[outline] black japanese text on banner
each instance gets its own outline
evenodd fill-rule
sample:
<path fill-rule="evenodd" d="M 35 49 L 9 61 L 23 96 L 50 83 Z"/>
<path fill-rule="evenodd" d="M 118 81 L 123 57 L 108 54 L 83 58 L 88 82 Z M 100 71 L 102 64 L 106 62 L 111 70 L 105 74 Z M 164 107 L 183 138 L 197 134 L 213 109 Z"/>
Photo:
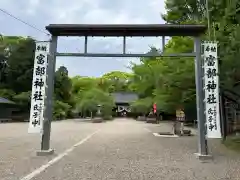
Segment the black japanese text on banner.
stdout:
<path fill-rule="evenodd" d="M 204 75 L 205 103 L 205 113 L 206 117 L 207 135 L 208 138 L 221 138 L 220 116 L 219 107 L 219 81 L 218 70 L 217 43 L 211 42 L 204 42 L 203 47 L 204 45 L 204 71 L 205 77 Z"/>
<path fill-rule="evenodd" d="M 30 120 L 29 122 L 28 133 L 42 133 L 43 127 L 43 120 L 45 93 L 46 86 L 47 70 L 47 58 L 49 51 L 49 42 L 36 42 L 36 47 L 34 63 L 33 77 L 32 86 L 31 107 L 30 112 Z"/>

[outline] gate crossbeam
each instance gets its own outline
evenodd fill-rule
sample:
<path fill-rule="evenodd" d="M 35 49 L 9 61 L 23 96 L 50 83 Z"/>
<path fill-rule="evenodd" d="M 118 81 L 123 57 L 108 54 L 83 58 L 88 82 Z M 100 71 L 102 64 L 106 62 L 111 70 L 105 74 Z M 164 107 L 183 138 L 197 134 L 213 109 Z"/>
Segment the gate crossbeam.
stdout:
<path fill-rule="evenodd" d="M 170 54 L 138 54 L 120 53 L 119 54 L 111 53 L 58 53 L 57 51 L 56 56 L 66 56 L 83 57 L 194 57 L 196 56 L 195 53 L 188 53 Z"/>

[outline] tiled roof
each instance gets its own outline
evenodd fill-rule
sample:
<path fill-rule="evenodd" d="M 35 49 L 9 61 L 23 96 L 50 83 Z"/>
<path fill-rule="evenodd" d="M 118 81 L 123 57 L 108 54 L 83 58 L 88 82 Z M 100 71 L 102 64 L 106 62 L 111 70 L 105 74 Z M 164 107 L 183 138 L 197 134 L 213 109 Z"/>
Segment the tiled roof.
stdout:
<path fill-rule="evenodd" d="M 16 104 L 14 102 L 9 100 L 5 98 L 0 97 L 0 104 Z"/>
<path fill-rule="evenodd" d="M 129 103 L 137 100 L 138 99 L 138 95 L 134 93 L 120 92 L 116 92 L 118 93 L 112 93 L 112 95 L 114 99 L 115 103 Z"/>

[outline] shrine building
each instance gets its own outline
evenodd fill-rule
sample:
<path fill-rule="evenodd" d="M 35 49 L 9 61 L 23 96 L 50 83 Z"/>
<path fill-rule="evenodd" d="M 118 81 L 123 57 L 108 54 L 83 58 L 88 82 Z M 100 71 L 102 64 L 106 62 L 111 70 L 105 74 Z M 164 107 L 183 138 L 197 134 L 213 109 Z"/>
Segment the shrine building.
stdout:
<path fill-rule="evenodd" d="M 115 103 L 116 107 L 115 105 L 114 111 L 117 113 L 117 116 L 127 116 L 132 113 L 131 112 L 130 104 L 135 101 L 138 100 L 139 97 L 138 96 L 136 93 L 128 92 L 118 92 L 110 94 L 113 96 Z"/>
<path fill-rule="evenodd" d="M 9 100 L 2 97 L 0 97 L 0 122 L 2 122 L 11 121 L 12 119 L 12 112 L 14 109 L 15 103 Z"/>

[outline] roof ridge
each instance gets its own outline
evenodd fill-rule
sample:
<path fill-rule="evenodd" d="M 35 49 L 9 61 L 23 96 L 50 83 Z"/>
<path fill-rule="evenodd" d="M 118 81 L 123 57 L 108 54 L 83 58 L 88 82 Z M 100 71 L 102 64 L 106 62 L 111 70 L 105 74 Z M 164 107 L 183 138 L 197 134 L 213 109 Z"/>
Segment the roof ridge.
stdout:
<path fill-rule="evenodd" d="M 4 97 L 0 97 L 0 103 L 5 104 L 14 104 L 16 103 Z"/>

